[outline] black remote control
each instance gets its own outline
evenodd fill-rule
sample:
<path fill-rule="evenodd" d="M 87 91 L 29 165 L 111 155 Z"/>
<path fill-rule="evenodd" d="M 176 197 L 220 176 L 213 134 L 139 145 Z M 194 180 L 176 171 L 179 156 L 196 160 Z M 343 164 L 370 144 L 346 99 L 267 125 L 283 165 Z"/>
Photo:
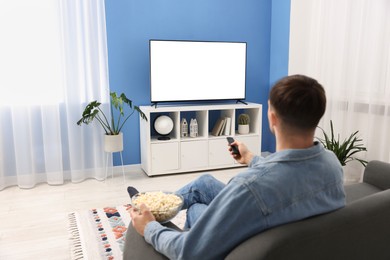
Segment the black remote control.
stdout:
<path fill-rule="evenodd" d="M 231 145 L 233 155 L 234 154 L 240 155 L 238 154 L 240 154 L 238 149 L 236 145 Z M 229 145 L 234 142 L 234 139 L 231 137 L 227 137 L 227 142 L 228 140 Z"/>

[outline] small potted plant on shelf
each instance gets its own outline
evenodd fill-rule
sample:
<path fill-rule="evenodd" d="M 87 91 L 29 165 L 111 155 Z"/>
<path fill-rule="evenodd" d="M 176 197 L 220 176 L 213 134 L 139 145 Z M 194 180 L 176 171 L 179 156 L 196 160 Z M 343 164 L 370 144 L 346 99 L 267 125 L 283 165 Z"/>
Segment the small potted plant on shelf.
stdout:
<path fill-rule="evenodd" d="M 106 152 L 118 152 L 123 150 L 123 136 L 121 130 L 126 122 L 135 111 L 137 111 L 141 117 L 143 119 L 147 120 L 146 116 L 141 110 L 138 106 L 133 105 L 131 100 L 127 98 L 124 93 L 118 96 L 115 92 L 110 92 L 110 99 L 111 117 L 110 122 L 100 107 L 101 103 L 95 100 L 89 103 L 85 108 L 82 114 L 82 118 L 77 122 L 78 125 L 91 123 L 95 118 L 105 131 L 105 146 L 104 148 Z M 130 109 L 127 116 L 125 116 L 125 107 L 128 107 Z M 114 108 L 118 112 L 114 113 Z"/>
<path fill-rule="evenodd" d="M 356 131 L 349 136 L 348 138 L 341 142 L 339 136 L 335 137 L 334 133 L 332 120 L 330 120 L 330 125 L 331 129 L 330 136 L 321 128 L 320 128 L 323 134 L 324 138 L 315 138 L 320 141 L 325 148 L 331 151 L 336 155 L 342 166 L 345 166 L 349 162 L 355 160 L 359 161 L 364 167 L 367 165 L 367 161 L 358 158 L 354 156 L 356 154 L 360 152 L 367 151 L 366 147 L 363 146 L 362 141 L 357 135 L 359 131 Z"/>
<path fill-rule="evenodd" d="M 238 133 L 241 134 L 248 134 L 249 132 L 249 128 L 250 118 L 248 114 L 244 113 L 242 114 L 240 114 L 238 118 Z"/>

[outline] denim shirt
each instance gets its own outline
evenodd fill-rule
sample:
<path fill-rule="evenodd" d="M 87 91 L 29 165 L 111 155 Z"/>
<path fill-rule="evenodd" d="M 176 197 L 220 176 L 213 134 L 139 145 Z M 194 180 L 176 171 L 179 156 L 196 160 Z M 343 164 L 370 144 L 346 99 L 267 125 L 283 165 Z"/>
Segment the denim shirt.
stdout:
<path fill-rule="evenodd" d="M 239 244 L 254 235 L 272 227 L 338 209 L 345 205 L 345 195 L 343 185 L 343 173 L 341 165 L 333 153 L 325 149 L 316 142 L 312 147 L 305 149 L 293 149 L 277 152 L 265 158 L 255 157 L 251 162 L 248 169 L 231 179 L 224 189 L 218 194 L 195 224 L 189 231 L 179 232 L 165 227 L 154 221 L 147 224 L 144 234 L 146 242 L 150 243 L 158 251 L 171 259 L 222 259 Z"/>

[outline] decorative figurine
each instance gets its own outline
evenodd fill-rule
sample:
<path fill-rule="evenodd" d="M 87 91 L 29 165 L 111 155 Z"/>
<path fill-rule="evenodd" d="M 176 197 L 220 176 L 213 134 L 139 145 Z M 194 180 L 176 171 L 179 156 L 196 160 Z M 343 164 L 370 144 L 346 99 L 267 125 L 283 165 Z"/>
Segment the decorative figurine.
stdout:
<path fill-rule="evenodd" d="M 188 137 L 188 124 L 185 118 L 182 118 L 181 123 L 181 137 Z"/>
<path fill-rule="evenodd" d="M 191 119 L 190 126 L 190 137 L 198 137 L 198 124 L 196 118 L 195 119 Z"/>

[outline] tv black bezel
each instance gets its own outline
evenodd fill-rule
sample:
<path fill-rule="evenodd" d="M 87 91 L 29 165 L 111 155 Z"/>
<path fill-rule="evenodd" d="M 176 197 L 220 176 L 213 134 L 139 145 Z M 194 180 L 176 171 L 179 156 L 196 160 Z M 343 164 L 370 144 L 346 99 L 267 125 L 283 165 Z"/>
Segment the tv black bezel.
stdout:
<path fill-rule="evenodd" d="M 247 53 L 248 43 L 243 41 L 222 41 L 200 40 L 176 40 L 168 39 L 170 40 L 164 39 L 149 39 L 149 77 L 150 97 L 150 101 L 153 105 L 157 106 L 157 103 L 180 103 L 203 102 L 208 102 L 213 101 L 217 102 L 230 101 L 242 102 L 241 103 L 245 104 L 247 103 L 243 101 L 246 100 L 247 80 Z M 184 100 L 162 100 L 164 101 L 158 100 L 156 101 L 152 100 L 152 82 L 151 77 L 152 79 L 151 62 L 151 42 L 153 41 L 161 41 L 184 42 L 204 42 L 227 43 L 244 43 L 245 45 L 245 77 L 244 94 L 244 98 L 239 98 L 217 99 L 204 99 Z"/>

